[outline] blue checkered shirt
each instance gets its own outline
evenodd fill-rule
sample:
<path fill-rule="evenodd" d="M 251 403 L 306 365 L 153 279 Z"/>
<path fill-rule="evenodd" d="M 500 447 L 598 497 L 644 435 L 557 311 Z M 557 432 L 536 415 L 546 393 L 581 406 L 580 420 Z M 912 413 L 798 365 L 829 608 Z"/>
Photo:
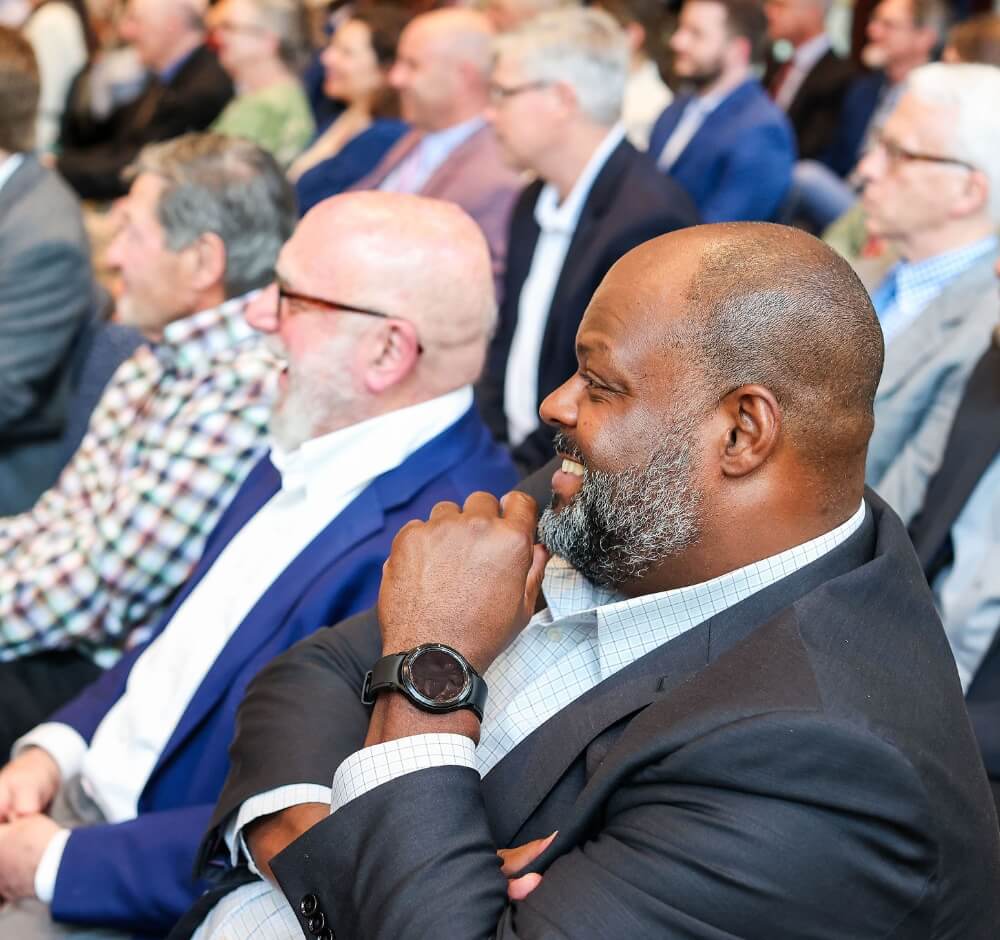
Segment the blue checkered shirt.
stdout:
<path fill-rule="evenodd" d="M 997 236 L 989 236 L 972 244 L 913 263 L 899 261 L 888 273 L 873 295 L 872 299 L 881 324 L 886 345 L 913 323 L 928 305 L 936 299 L 953 280 L 985 258 L 995 256 L 998 250 Z"/>

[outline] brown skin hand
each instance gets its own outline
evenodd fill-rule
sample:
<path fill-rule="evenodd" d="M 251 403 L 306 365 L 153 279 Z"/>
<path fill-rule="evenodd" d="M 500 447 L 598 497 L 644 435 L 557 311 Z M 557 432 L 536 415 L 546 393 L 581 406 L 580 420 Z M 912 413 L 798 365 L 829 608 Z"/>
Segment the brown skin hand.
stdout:
<path fill-rule="evenodd" d="M 705 254 L 723 239 L 753 247 L 754 233 L 746 227 L 707 226 L 676 232 L 640 246 L 617 263 L 596 292 L 576 336 L 579 371 L 544 401 L 540 414 L 576 443 L 586 467 L 609 471 L 646 466 L 661 444 L 694 414 L 693 484 L 701 495 L 701 534 L 696 543 L 650 571 L 641 581 L 620 586 L 627 594 L 637 596 L 706 581 L 814 538 L 850 518 L 863 493 L 863 449 L 855 465 L 834 470 L 848 485 L 835 488 L 808 466 L 784 425 L 780 406 L 773 391 L 757 384 L 738 387 L 714 402 L 702 364 L 687 342 L 676 340 L 701 328 L 702 311 L 688 308 L 689 288 Z M 397 537 L 381 584 L 379 611 L 385 651 L 400 651 L 425 642 L 445 642 L 457 649 L 482 673 L 525 625 L 534 607 L 545 562 L 544 551 L 532 547 L 536 508 L 523 494 L 509 494 L 501 507 L 485 494 L 475 494 L 461 511 L 452 504 L 436 509 L 427 523 L 411 522 Z M 439 715 L 421 712 L 397 695 L 381 695 L 375 707 L 366 745 L 421 733 L 452 732 L 478 740 L 478 723 L 468 711 Z M 572 499 L 580 478 L 558 472 L 552 480 L 558 505 Z M 782 264 L 811 265 L 817 251 L 807 246 Z"/>
<path fill-rule="evenodd" d="M 273 883 L 275 879 L 270 868 L 270 861 L 290 844 L 331 813 L 328 803 L 306 803 L 287 808 L 281 811 L 255 820 L 246 827 L 243 834 L 254 862 L 263 876 Z"/>

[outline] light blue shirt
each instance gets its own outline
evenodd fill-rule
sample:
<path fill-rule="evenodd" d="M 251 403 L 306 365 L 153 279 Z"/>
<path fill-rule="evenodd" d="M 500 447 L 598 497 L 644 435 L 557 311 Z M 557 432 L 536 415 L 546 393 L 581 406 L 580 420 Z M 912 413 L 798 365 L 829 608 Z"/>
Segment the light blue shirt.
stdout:
<path fill-rule="evenodd" d="M 455 150 L 485 125 L 484 118 L 477 116 L 469 120 L 443 130 L 424 134 L 416 145 L 386 177 L 378 188 L 382 191 L 413 193 L 419 193 L 430 178 Z"/>
<path fill-rule="evenodd" d="M 986 257 L 995 256 L 998 250 L 998 239 L 994 234 L 966 246 L 913 263 L 899 261 L 888 273 L 873 295 L 872 300 L 882 327 L 886 345 L 905 330 L 955 279 Z"/>
<path fill-rule="evenodd" d="M 952 527 L 951 534 L 954 553 L 953 563 L 938 574 L 933 586 L 937 605 L 955 658 L 963 688 L 967 690 L 989 647 L 1000 624 L 1000 494 L 1000 456 L 997 456 L 983 475 Z"/>

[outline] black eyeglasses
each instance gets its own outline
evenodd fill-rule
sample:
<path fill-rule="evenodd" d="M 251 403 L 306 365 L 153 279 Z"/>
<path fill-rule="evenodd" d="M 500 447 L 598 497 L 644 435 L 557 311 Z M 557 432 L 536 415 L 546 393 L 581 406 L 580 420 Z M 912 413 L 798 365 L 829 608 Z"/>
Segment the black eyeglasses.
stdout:
<path fill-rule="evenodd" d="M 974 172 L 978 170 L 976 166 L 961 159 L 938 155 L 934 155 L 910 150 L 880 134 L 875 137 L 873 149 L 880 149 L 884 154 L 888 163 L 894 167 L 904 162 L 924 162 L 955 165 Z"/>
<path fill-rule="evenodd" d="M 526 92 L 543 88 L 548 87 L 551 83 L 547 81 L 534 81 L 520 85 L 511 87 L 505 87 L 495 83 L 490 83 L 488 91 L 491 102 L 496 104 Z"/>
<path fill-rule="evenodd" d="M 279 281 L 276 285 L 277 289 L 277 318 L 280 324 L 283 317 L 282 311 L 286 300 L 318 307 L 332 313 L 351 313 L 391 320 L 398 320 L 409 323 L 413 326 L 412 322 L 399 317 L 370 309 L 342 303 L 290 290 Z M 418 354 L 424 351 L 418 337 L 417 350 Z"/>

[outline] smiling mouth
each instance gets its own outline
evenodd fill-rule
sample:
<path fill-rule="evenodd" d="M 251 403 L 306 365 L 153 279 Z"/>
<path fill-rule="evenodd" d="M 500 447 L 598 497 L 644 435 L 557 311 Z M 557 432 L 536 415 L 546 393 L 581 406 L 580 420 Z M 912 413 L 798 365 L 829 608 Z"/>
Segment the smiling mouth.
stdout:
<path fill-rule="evenodd" d="M 583 465 L 576 461 L 566 457 L 563 457 L 561 466 L 561 470 L 566 473 L 579 477 L 583 477 L 585 473 L 585 469 Z"/>

